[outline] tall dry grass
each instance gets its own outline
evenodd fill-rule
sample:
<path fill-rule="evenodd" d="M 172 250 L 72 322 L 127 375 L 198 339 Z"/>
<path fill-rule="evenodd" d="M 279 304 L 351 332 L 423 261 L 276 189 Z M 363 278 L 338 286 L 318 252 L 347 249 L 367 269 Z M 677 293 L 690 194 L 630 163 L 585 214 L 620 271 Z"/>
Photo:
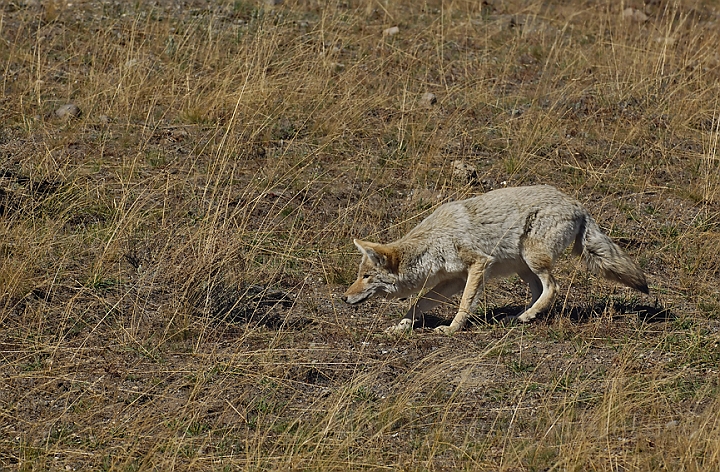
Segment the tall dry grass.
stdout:
<path fill-rule="evenodd" d="M 9 2 L 0 12 L 1 111 L 0 220 L 0 428 L 0 464 L 22 470 L 272 469 L 535 470 L 712 470 L 720 468 L 718 433 L 718 184 L 718 14 L 714 7 L 692 1 L 620 5 L 526 2 L 290 2 L 274 7 L 252 2 L 49 2 Z M 401 339 L 379 334 L 406 305 L 379 301 L 358 312 L 339 304 L 336 296 L 353 276 L 357 259 L 349 242 L 353 236 L 385 241 L 400 236 L 440 203 L 502 186 L 549 182 L 578 197 L 648 272 L 654 297 L 644 300 L 580 272 L 576 261 L 564 260 L 557 275 L 564 290 L 548 320 L 518 328 L 478 322 L 469 330 L 449 339 L 425 332 Z M 526 288 L 513 279 L 487 286 L 487 313 L 522 303 Z M 84 110 L 81 118 L 64 121 L 53 110 L 70 101 Z M 456 159 L 474 165 L 475 176 L 453 174 Z M 622 17 L 626 6 L 644 10 L 646 21 Z M 437 95 L 437 103 L 428 107 L 419 99 L 427 91 Z M 397 35 L 382 34 L 390 26 L 400 27 Z"/>

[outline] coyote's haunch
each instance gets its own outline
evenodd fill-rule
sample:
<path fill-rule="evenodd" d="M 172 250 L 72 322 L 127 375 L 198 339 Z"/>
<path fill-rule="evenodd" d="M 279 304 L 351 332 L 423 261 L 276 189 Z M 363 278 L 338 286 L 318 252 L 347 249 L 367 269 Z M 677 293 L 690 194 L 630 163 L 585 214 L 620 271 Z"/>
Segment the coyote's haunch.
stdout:
<path fill-rule="evenodd" d="M 450 334 L 464 327 L 468 315 L 474 311 L 484 281 L 491 278 L 516 274 L 530 286 L 533 304 L 516 319 L 526 323 L 550 307 L 556 292 L 556 284 L 551 274 L 552 265 L 566 247 L 573 243 L 573 253 L 581 257 L 591 272 L 621 283 L 647 294 L 648 286 L 642 270 L 607 236 L 602 232 L 586 209 L 578 202 L 550 185 L 497 189 L 475 198 L 444 204 L 399 240 L 388 244 L 380 244 L 357 240 L 353 241 L 363 255 L 357 280 L 346 291 L 343 298 L 348 304 L 358 304 L 377 294 L 398 299 L 429 289 L 410 309 L 397 326 L 390 327 L 388 331 L 412 330 L 415 321 L 422 313 L 450 299 L 456 292 L 463 291 L 458 312 L 449 326 L 439 326 L 436 330 Z"/>

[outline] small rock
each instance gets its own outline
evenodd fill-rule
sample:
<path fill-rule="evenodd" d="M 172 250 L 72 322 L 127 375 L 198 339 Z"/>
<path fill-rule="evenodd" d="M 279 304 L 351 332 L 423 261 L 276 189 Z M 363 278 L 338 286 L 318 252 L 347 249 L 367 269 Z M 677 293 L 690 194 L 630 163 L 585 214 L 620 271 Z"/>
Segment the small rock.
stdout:
<path fill-rule="evenodd" d="M 410 201 L 415 202 L 421 204 L 434 204 L 442 199 L 442 195 L 428 189 L 417 189 L 411 191 L 408 196 Z"/>
<path fill-rule="evenodd" d="M 399 27 L 395 26 L 388 28 L 383 31 L 383 35 L 388 36 L 393 36 L 399 33 Z"/>
<path fill-rule="evenodd" d="M 639 10 L 630 7 L 623 10 L 622 15 L 623 19 L 628 19 L 634 21 L 641 22 L 641 23 L 646 21 L 650 18 L 646 14 Z"/>
<path fill-rule="evenodd" d="M 62 119 L 67 120 L 74 118 L 78 118 L 81 116 L 82 112 L 78 106 L 72 103 L 70 103 L 62 106 L 55 110 L 56 116 Z"/>
<path fill-rule="evenodd" d="M 495 189 L 496 185 L 495 181 L 491 179 L 481 179 L 480 183 L 485 191 L 489 191 Z"/>
<path fill-rule="evenodd" d="M 181 128 L 169 128 L 164 131 L 165 137 L 168 142 L 179 142 L 183 141 L 189 137 L 189 133 L 185 130 Z"/>
<path fill-rule="evenodd" d="M 528 66 L 537 64 L 538 62 L 537 58 L 530 54 L 522 54 L 518 59 L 518 61 L 521 65 Z"/>
<path fill-rule="evenodd" d="M 431 107 L 431 106 L 436 104 L 437 103 L 437 99 L 436 95 L 430 92 L 425 92 L 422 96 L 419 101 L 420 105 L 426 107 Z"/>
<path fill-rule="evenodd" d="M 680 423 L 676 420 L 672 420 L 667 423 L 666 422 L 665 428 L 668 429 L 672 429 L 676 428 L 679 424 Z"/>
<path fill-rule="evenodd" d="M 655 38 L 655 42 L 669 46 L 671 46 L 675 44 L 676 40 L 674 37 L 670 36 L 659 36 Z"/>
<path fill-rule="evenodd" d="M 284 0 L 265 0 L 264 2 L 266 6 L 275 6 L 282 5 L 284 1 Z"/>
<path fill-rule="evenodd" d="M 453 170 L 453 177 L 457 178 L 462 181 L 467 182 L 471 182 L 477 179 L 477 169 L 473 165 L 468 163 L 461 160 L 456 160 L 451 163 Z"/>
<path fill-rule="evenodd" d="M 109 116 L 104 114 L 98 116 L 98 121 L 102 124 L 106 124 L 110 123 L 111 120 Z"/>

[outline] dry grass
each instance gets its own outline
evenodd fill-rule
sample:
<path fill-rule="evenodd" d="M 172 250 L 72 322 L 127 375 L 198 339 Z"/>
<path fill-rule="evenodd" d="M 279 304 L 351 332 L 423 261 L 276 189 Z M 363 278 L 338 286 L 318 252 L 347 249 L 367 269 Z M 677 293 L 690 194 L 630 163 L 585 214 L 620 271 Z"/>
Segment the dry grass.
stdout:
<path fill-rule="evenodd" d="M 0 108 L 3 118 L 0 139 L 0 466 L 24 470 L 355 470 L 360 469 L 538 471 L 543 470 L 720 470 L 720 291 L 720 169 L 717 150 L 720 127 L 720 13 L 698 1 L 649 2 L 646 22 L 623 18 L 621 6 L 572 1 L 551 6 L 540 2 L 338 2 L 328 6 L 288 0 L 275 8 L 252 2 L 80 2 L 9 2 L 0 7 Z M 488 285 L 484 317 L 453 338 L 422 331 L 400 339 L 381 334 L 407 302 L 373 302 L 357 310 L 342 305 L 336 297 L 353 277 L 357 261 L 350 237 L 387 241 L 404 233 L 439 203 L 503 186 L 550 182 L 582 200 L 602 225 L 647 270 L 653 295 L 647 299 L 589 276 L 569 257 L 557 274 L 563 290 L 552 313 L 529 326 L 507 327 L 492 323 L 493 316 L 526 302 L 526 289 L 516 278 Z M 82 108 L 82 117 L 66 121 L 54 116 L 54 109 L 71 101 Z M 474 165 L 478 174 L 470 179 L 452 173 L 455 159 Z M 425 107 L 419 97 L 434 92 L 439 102 Z M 397 35 L 382 35 L 391 25 L 400 27 Z M 450 318 L 453 306 L 436 313 Z"/>

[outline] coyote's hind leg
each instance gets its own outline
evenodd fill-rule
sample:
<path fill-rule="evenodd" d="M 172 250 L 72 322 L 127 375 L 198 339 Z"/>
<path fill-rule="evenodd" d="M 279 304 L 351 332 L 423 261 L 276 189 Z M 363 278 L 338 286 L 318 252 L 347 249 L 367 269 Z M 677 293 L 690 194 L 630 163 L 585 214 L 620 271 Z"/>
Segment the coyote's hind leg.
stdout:
<path fill-rule="evenodd" d="M 542 241 L 534 240 L 527 238 L 525 239 L 522 251 L 522 256 L 533 275 L 530 285 L 533 296 L 533 303 L 526 311 L 517 317 L 517 321 L 524 322 L 532 320 L 540 313 L 549 309 L 554 299 L 556 292 L 556 284 L 552 276 L 551 271 L 553 263 L 553 258 L 550 251 L 546 248 Z M 542 289 L 538 297 L 536 299 L 536 293 L 538 289 L 537 284 L 538 279 Z"/>
<path fill-rule="evenodd" d="M 528 284 L 531 292 L 531 304 L 534 304 L 538 300 L 541 295 L 543 291 L 543 286 L 541 281 L 538 276 L 533 273 L 528 267 L 526 270 L 519 271 L 518 274 L 522 280 Z"/>

